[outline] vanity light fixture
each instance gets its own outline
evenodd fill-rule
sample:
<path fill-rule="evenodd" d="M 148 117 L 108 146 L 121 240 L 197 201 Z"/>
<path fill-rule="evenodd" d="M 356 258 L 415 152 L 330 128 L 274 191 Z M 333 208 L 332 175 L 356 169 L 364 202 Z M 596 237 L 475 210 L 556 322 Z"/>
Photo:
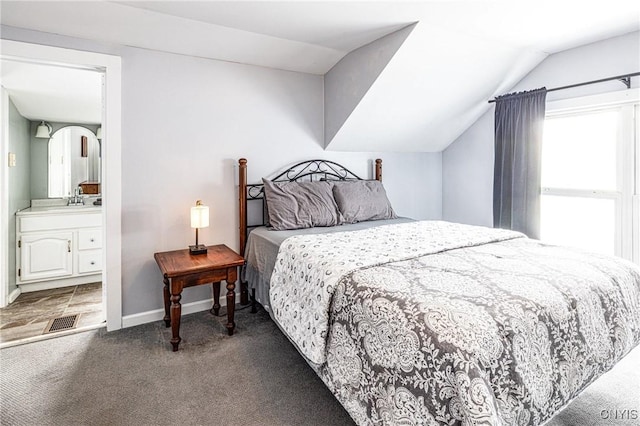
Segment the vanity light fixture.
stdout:
<path fill-rule="evenodd" d="M 198 244 L 198 232 L 199 228 L 204 228 L 209 226 L 209 207 L 202 205 L 202 200 L 197 200 L 195 207 L 191 207 L 191 211 L 190 215 L 191 221 L 191 228 L 195 228 L 195 234 L 196 238 L 195 245 L 190 245 L 189 248 L 190 254 L 194 255 L 207 253 L 207 246 L 202 244 Z"/>
<path fill-rule="evenodd" d="M 103 139 L 102 138 L 102 128 L 101 126 L 97 128 L 96 134 L 96 138 L 99 140 Z"/>
<path fill-rule="evenodd" d="M 41 121 L 41 123 L 37 128 L 35 137 L 38 138 L 44 138 L 48 139 L 51 137 L 50 134 L 52 130 L 52 126 L 44 121 Z"/>

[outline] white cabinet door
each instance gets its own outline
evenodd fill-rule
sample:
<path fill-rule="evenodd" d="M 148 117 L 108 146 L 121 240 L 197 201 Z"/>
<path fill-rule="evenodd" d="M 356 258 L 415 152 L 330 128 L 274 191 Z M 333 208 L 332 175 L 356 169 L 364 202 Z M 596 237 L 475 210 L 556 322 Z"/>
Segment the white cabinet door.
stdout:
<path fill-rule="evenodd" d="M 73 232 L 61 232 L 59 233 L 52 233 L 29 235 L 21 235 L 20 262 L 20 272 L 19 281 L 30 281 L 58 277 L 69 276 L 73 274 L 72 251 Z"/>

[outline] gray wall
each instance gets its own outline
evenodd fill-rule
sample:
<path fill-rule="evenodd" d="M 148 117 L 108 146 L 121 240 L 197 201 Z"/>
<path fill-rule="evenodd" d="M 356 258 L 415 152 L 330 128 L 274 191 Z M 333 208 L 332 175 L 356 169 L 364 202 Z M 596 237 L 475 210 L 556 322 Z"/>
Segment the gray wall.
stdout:
<path fill-rule="evenodd" d="M 325 86 L 324 97 L 325 131 L 325 139 L 324 144 L 326 148 L 361 100 L 417 24 L 413 24 L 374 41 L 351 52 L 339 61 L 324 77 Z"/>
<path fill-rule="evenodd" d="M 312 158 L 324 158 L 340 162 L 358 175 L 372 176 L 371 159 L 383 157 L 384 183 L 391 201 L 399 215 L 425 219 L 441 218 L 441 154 L 361 153 L 324 152 L 323 77 L 120 46 L 105 45 L 71 38 L 2 26 L 2 38 L 120 55 L 122 59 L 122 266 L 123 315 L 129 315 L 162 308 L 162 278 L 153 259 L 154 252 L 183 248 L 194 242 L 194 232 L 189 226 L 189 208 L 200 198 L 211 208 L 211 226 L 200 231 L 200 240 L 206 244 L 223 243 L 237 250 L 238 238 L 236 164 L 239 157 L 247 157 L 249 182 L 258 182 L 262 176 L 270 176 L 284 165 Z M 186 303 L 211 298 L 211 288 L 203 286 L 187 289 L 181 302 Z"/>
<path fill-rule="evenodd" d="M 21 116 L 14 104 L 10 98 L 9 103 L 9 135 L 8 152 L 16 154 L 16 166 L 8 168 L 9 204 L 9 251 L 8 270 L 9 294 L 16 289 L 16 218 L 15 213 L 19 210 L 26 208 L 30 206 L 30 139 L 29 135 L 30 125 L 29 121 L 25 118 Z"/>
<path fill-rule="evenodd" d="M 444 151 L 442 164 L 443 170 L 443 219 L 450 221 L 489 226 L 493 226 L 492 198 L 493 194 L 494 133 L 494 109 L 493 107 Z M 514 87 L 510 92 L 533 89 L 543 86 L 550 88 L 615 76 L 640 71 L 640 31 L 551 55 Z M 616 81 L 548 93 L 547 101 L 570 98 L 625 89 L 622 84 Z M 637 77 L 632 79 L 632 87 L 640 87 Z"/>
<path fill-rule="evenodd" d="M 30 189 L 31 195 L 30 199 L 43 199 L 48 198 L 48 147 L 49 139 L 35 138 L 36 130 L 41 121 L 30 123 L 31 129 L 30 133 L 31 143 L 31 173 L 30 178 L 31 184 Z M 99 125 L 52 122 L 48 122 L 52 128 L 51 135 L 61 128 L 69 126 L 79 126 L 84 127 L 90 130 L 95 134 Z"/>

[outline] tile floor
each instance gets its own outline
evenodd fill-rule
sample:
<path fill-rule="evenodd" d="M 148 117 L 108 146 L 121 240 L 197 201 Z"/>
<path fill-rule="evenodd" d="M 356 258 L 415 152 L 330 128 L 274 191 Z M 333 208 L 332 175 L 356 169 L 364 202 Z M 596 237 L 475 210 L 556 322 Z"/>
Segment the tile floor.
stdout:
<path fill-rule="evenodd" d="M 104 321 L 104 316 L 102 312 L 102 282 L 26 293 L 21 294 L 14 302 L 7 307 L 0 309 L 0 343 L 4 343 L 36 336 L 42 335 L 50 319 L 66 315 L 80 314 L 76 328 L 96 325 Z"/>

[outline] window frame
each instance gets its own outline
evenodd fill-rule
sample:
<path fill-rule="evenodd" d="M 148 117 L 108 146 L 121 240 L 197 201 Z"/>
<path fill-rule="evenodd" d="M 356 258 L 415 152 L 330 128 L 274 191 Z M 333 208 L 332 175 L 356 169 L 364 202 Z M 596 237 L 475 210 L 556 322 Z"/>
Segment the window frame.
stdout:
<path fill-rule="evenodd" d="M 634 109 L 635 137 L 635 142 L 634 146 L 635 152 L 635 188 L 631 198 L 632 202 L 631 211 L 632 215 L 631 220 L 631 227 L 632 233 L 636 236 L 635 240 L 632 235 L 632 259 L 635 263 L 640 264 L 640 104 L 636 104 Z"/>
<path fill-rule="evenodd" d="M 547 187 L 541 187 L 541 196 L 558 196 L 609 199 L 614 200 L 615 206 L 615 220 L 614 251 L 615 255 L 640 263 L 640 197 L 638 193 L 640 189 L 640 125 L 638 121 L 640 117 L 640 88 L 635 88 L 589 96 L 552 101 L 547 103 L 545 119 L 550 118 L 565 117 L 607 110 L 619 110 L 619 130 L 616 149 L 617 173 L 616 182 L 617 190 L 593 190 Z M 625 230 L 632 231 L 627 234 Z"/>

